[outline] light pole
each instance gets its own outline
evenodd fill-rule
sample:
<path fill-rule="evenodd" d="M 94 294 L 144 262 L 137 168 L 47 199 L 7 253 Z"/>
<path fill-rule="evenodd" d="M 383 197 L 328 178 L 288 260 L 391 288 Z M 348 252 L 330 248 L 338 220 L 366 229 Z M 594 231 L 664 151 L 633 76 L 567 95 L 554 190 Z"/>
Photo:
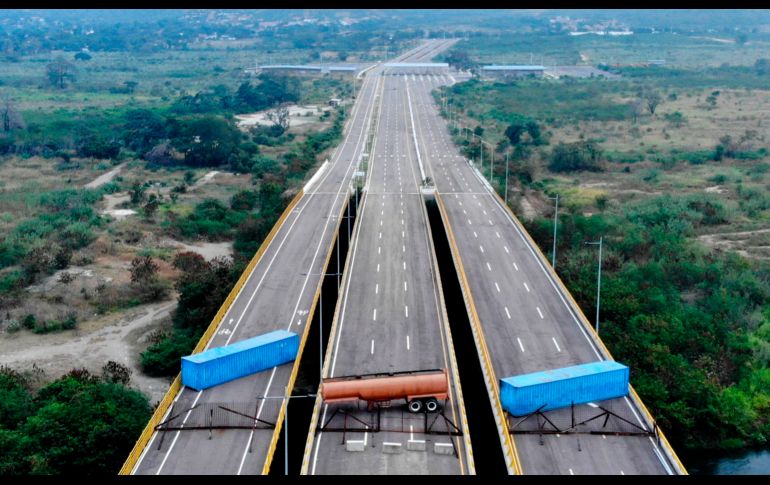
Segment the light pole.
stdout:
<path fill-rule="evenodd" d="M 597 336 L 599 333 L 599 322 L 600 300 L 601 275 L 602 259 L 602 247 L 603 237 L 600 237 L 600 240 L 597 242 L 587 242 L 584 244 L 593 245 L 599 245 L 599 260 L 598 265 L 597 288 L 596 318 L 595 324 Z"/>
<path fill-rule="evenodd" d="M 554 226 L 553 244 L 552 255 L 552 267 L 555 271 L 556 248 L 558 216 L 558 208 L 559 194 L 557 194 L 556 197 L 547 197 L 550 199 L 555 200 Z"/>
<path fill-rule="evenodd" d="M 300 273 L 301 275 L 308 276 L 312 275 L 314 276 L 322 276 L 321 287 L 319 295 L 319 374 L 322 378 L 323 364 L 323 360 L 324 356 L 323 351 L 323 302 L 322 298 L 323 292 L 323 277 L 330 276 L 337 276 L 339 281 L 340 272 L 335 273 Z"/>
<path fill-rule="evenodd" d="M 285 460 L 285 475 L 288 475 L 288 416 L 289 402 L 286 403 L 286 411 L 284 417 L 284 446 Z M 285 387 L 285 396 L 257 396 L 256 399 L 287 399 L 287 400 L 299 398 L 316 398 L 315 394 L 300 395 L 294 396 L 290 395 L 288 391 L 288 387 Z"/>
<path fill-rule="evenodd" d="M 506 165 L 505 186 L 505 194 L 504 198 L 506 206 L 508 205 L 508 189 L 509 167 L 509 155 L 507 151 L 506 152 Z"/>

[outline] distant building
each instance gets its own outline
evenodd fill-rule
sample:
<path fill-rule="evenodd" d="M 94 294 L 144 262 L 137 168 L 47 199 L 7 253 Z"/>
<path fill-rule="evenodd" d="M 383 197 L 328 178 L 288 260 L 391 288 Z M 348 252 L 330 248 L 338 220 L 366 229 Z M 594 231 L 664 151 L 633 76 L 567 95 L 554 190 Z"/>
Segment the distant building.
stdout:
<path fill-rule="evenodd" d="M 332 66 L 326 65 L 262 65 L 255 68 L 249 68 L 244 71 L 251 73 L 270 72 L 285 74 L 311 75 L 327 75 L 331 74 L 344 75 L 350 75 L 354 74 L 359 70 L 359 66 L 351 65 Z"/>
<path fill-rule="evenodd" d="M 383 64 L 386 74 L 395 75 L 414 74 L 412 75 L 435 74 L 446 74 L 449 70 L 449 63 L 438 63 L 428 62 L 424 63 L 416 62 L 412 63 L 408 62 L 389 62 Z"/>
<path fill-rule="evenodd" d="M 531 76 L 542 77 L 545 70 L 545 67 L 541 65 L 491 65 L 481 67 L 480 74 L 485 77 L 496 78 L 513 78 Z"/>
<path fill-rule="evenodd" d="M 339 106 L 341 102 L 341 99 L 339 98 L 331 98 L 328 103 L 331 106 Z"/>

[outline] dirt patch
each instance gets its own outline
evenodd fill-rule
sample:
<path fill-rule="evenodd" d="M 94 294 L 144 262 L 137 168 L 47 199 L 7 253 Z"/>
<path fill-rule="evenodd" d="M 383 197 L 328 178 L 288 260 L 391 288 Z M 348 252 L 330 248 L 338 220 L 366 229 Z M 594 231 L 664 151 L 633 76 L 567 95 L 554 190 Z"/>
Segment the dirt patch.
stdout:
<path fill-rule="evenodd" d="M 125 164 L 121 164 L 109 171 L 101 175 L 92 181 L 84 185 L 85 188 L 96 188 L 109 182 L 122 170 Z"/>
<path fill-rule="evenodd" d="M 169 238 L 165 238 L 159 242 L 159 246 L 164 247 L 176 248 L 197 253 L 204 257 L 208 261 L 218 257 L 231 257 L 233 251 L 232 242 L 206 243 L 201 243 L 189 244 Z"/>
<path fill-rule="evenodd" d="M 763 229 L 759 230 L 699 235 L 698 240 L 705 245 L 711 248 L 724 251 L 734 251 L 745 257 L 755 259 L 770 260 L 770 229 Z"/>
<path fill-rule="evenodd" d="M 319 115 L 323 112 L 331 109 L 331 107 L 319 107 L 315 105 L 307 105 L 303 106 L 297 105 L 288 105 L 289 113 L 289 126 L 292 127 L 319 121 Z M 238 125 L 241 129 L 246 129 L 252 126 L 258 125 L 269 126 L 274 123 L 267 118 L 267 110 L 255 113 L 236 115 L 235 118 L 239 120 Z"/>
<path fill-rule="evenodd" d="M 22 330 L 11 334 L 5 332 L 0 335 L 0 363 L 18 369 L 30 368 L 33 363 L 45 371 L 47 378 L 54 379 L 77 367 L 84 367 L 98 374 L 105 363 L 111 359 L 133 369 L 131 379 L 133 385 L 148 395 L 152 403 L 160 400 L 170 384 L 166 378 L 151 378 L 142 374 L 139 367 L 139 354 L 147 345 L 147 337 L 154 329 L 169 326 L 168 317 L 177 305 L 175 299 L 134 308 L 118 314 L 109 314 L 88 322 L 75 330 L 41 335 Z"/>

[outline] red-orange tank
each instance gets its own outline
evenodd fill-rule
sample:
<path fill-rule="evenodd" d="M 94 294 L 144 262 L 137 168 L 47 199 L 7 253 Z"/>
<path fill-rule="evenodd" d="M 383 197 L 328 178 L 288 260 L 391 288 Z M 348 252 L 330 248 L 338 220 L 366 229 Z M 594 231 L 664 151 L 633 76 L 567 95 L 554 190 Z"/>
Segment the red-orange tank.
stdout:
<path fill-rule="evenodd" d="M 329 403 L 356 400 L 362 400 L 370 402 L 404 399 L 410 401 L 414 399 L 431 397 L 442 400 L 447 398 L 448 388 L 448 374 L 446 368 L 432 371 L 420 371 L 412 373 L 400 373 L 392 375 L 387 374 L 376 376 L 351 376 L 323 379 L 320 391 L 325 402 Z"/>

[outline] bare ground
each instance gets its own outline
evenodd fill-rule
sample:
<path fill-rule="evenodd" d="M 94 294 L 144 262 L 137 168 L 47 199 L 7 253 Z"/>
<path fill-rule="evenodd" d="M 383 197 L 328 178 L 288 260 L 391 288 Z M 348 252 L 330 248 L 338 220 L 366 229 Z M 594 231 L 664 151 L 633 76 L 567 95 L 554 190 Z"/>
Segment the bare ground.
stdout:
<path fill-rule="evenodd" d="M 22 330 L 12 334 L 0 333 L 0 363 L 19 369 L 29 368 L 34 364 L 44 370 L 47 378 L 54 379 L 74 368 L 84 367 L 97 374 L 108 360 L 112 360 L 132 368 L 131 384 L 144 392 L 153 403 L 162 398 L 169 385 L 168 379 L 147 377 L 141 373 L 139 366 L 139 354 L 147 345 L 147 334 L 158 328 L 169 325 L 168 317 L 176 305 L 175 299 L 141 306 L 127 311 L 116 320 L 116 315 L 108 314 L 80 325 L 74 330 L 41 335 Z"/>

